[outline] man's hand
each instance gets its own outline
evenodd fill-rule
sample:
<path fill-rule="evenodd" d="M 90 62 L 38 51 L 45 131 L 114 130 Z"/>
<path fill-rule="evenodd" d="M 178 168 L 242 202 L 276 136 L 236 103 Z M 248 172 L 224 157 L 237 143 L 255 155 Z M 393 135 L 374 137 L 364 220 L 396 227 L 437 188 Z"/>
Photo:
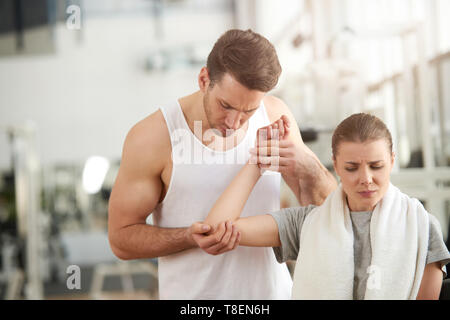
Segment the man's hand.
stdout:
<path fill-rule="evenodd" d="M 239 232 L 235 226 L 234 227 L 230 221 L 220 223 L 215 230 L 210 230 L 211 226 L 198 222 L 194 223 L 188 230 L 192 239 L 197 246 L 206 252 L 212 255 L 218 255 L 235 249 L 238 245 L 241 237 Z"/>
<path fill-rule="evenodd" d="M 258 129 L 257 136 L 257 143 L 256 148 L 252 148 L 250 152 L 255 158 L 258 165 L 261 169 L 276 171 L 294 177 L 298 176 L 298 161 L 301 156 L 300 150 L 292 141 L 288 139 L 290 127 L 290 123 L 287 116 L 283 115 L 280 119 L 265 127 Z"/>
<path fill-rule="evenodd" d="M 251 156 L 250 160 L 252 164 L 257 164 L 262 171 L 268 170 L 280 172 L 284 179 L 296 196 L 300 205 L 305 206 L 310 204 L 321 205 L 326 198 L 337 186 L 336 180 L 333 176 L 321 163 L 317 157 L 303 142 L 301 138 L 295 139 L 295 133 L 289 138 L 290 125 L 288 116 L 282 115 L 280 119 L 268 126 L 259 129 L 257 143 L 256 147 L 250 150 Z M 295 129 L 295 124 L 291 127 Z"/>
<path fill-rule="evenodd" d="M 250 151 L 252 155 L 257 156 L 258 165 L 261 169 L 266 170 L 276 171 L 286 176 L 300 178 L 300 163 L 299 161 L 302 157 L 301 149 L 296 146 L 292 141 L 286 140 L 282 140 L 274 142 L 273 140 L 267 140 L 258 145 L 256 149 Z"/>

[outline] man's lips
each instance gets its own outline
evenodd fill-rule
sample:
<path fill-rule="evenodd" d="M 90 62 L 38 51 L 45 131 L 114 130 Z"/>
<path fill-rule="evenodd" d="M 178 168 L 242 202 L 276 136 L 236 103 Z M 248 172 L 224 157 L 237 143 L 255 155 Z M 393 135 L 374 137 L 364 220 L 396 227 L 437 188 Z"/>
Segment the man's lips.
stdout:
<path fill-rule="evenodd" d="M 222 126 L 221 128 L 220 126 L 220 131 L 222 132 L 224 136 L 228 136 L 233 134 L 235 130 L 234 129 L 230 129 L 226 127 Z"/>

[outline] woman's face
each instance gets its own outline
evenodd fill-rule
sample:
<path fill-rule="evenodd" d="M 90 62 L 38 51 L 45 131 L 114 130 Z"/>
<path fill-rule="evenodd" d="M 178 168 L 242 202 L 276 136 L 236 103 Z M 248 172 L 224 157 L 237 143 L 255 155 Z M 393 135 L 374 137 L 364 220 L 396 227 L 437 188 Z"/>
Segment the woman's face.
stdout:
<path fill-rule="evenodd" d="M 347 201 L 351 211 L 372 211 L 378 202 L 382 199 L 388 188 L 390 181 L 390 174 L 393 167 L 394 159 L 395 155 L 390 152 L 386 138 L 377 140 L 367 141 L 363 143 L 359 142 L 341 142 L 338 146 L 338 151 L 334 163 L 334 169 L 340 178 L 343 189 L 347 196 Z"/>

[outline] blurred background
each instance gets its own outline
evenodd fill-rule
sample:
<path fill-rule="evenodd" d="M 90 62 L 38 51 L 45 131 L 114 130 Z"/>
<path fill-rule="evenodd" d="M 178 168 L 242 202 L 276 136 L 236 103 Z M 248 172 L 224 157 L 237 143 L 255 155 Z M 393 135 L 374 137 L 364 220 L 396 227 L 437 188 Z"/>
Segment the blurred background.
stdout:
<path fill-rule="evenodd" d="M 391 180 L 405 192 L 420 199 L 426 207 L 441 223 L 444 240 L 448 239 L 450 208 L 450 37 L 450 0 L 89 0 L 0 0 L 0 299 L 158 299 L 157 260 L 120 262 L 111 252 L 107 237 L 107 208 L 109 196 L 119 167 L 123 143 L 128 130 L 137 122 L 157 110 L 159 106 L 197 90 L 197 76 L 217 38 L 230 28 L 252 29 L 268 38 L 276 47 L 283 70 L 278 86 L 271 93 L 283 99 L 295 115 L 305 141 L 331 171 L 331 133 L 338 123 L 352 113 L 365 111 L 377 115 L 385 121 L 392 133 L 397 160 Z M 299 205 L 291 192 L 283 183 L 281 207 Z M 79 266 L 80 281 L 74 280 L 78 270 L 74 266 Z"/>

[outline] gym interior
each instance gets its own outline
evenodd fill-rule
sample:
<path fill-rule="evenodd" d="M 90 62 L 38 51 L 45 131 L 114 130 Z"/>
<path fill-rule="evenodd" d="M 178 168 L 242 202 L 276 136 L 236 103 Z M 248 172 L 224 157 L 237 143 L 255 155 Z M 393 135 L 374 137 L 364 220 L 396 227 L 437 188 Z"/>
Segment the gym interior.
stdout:
<path fill-rule="evenodd" d="M 263 35 L 275 45 L 283 71 L 277 85 L 270 93 L 284 100 L 295 117 L 305 143 L 329 170 L 333 171 L 330 144 L 333 130 L 341 120 L 353 113 L 364 112 L 374 114 L 386 123 L 392 133 L 396 160 L 390 180 L 403 191 L 421 201 L 440 223 L 444 240 L 449 248 L 450 216 L 450 32 L 450 0 L 93 0 L 0 0 L 0 299 L 16 300 L 89 299 L 158 299 L 158 258 L 122 261 L 113 254 L 108 241 L 108 201 L 120 165 L 123 143 L 127 133 L 134 124 L 157 110 L 159 105 L 198 90 L 197 78 L 216 39 L 228 29 L 250 29 Z M 282 181 L 280 201 L 281 209 L 300 205 L 291 191 Z M 293 270 L 294 260 L 287 265 Z"/>

